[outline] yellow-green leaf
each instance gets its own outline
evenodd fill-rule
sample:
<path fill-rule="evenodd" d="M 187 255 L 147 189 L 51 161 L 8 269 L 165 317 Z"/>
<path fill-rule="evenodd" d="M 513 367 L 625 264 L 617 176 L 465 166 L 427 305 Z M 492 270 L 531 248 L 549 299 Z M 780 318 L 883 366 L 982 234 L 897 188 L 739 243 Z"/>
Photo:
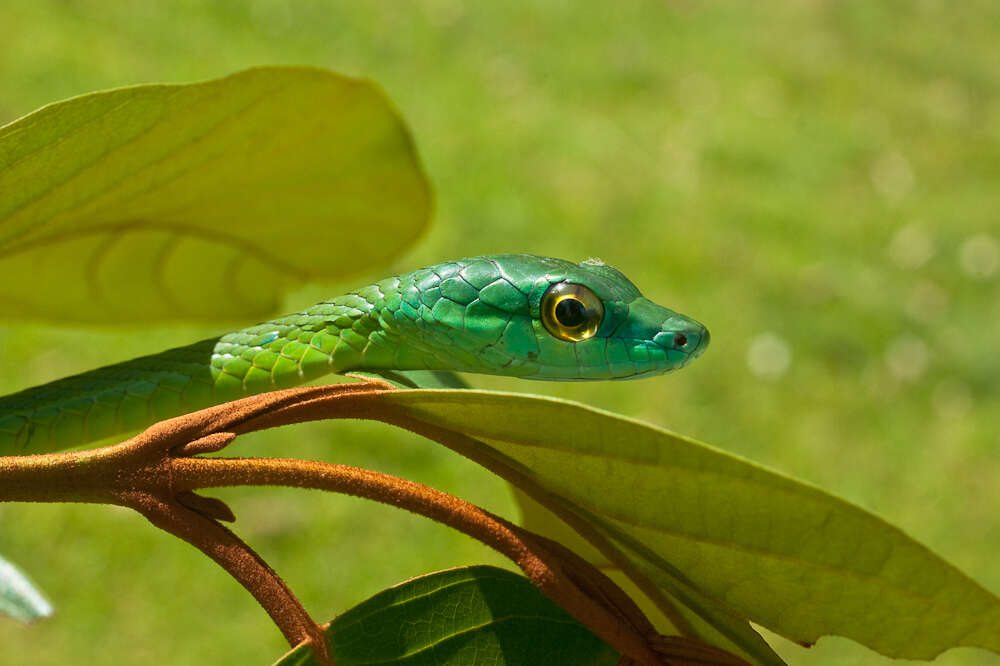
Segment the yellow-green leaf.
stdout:
<path fill-rule="evenodd" d="M 94 322 L 116 321 L 254 319 L 274 311 L 287 287 L 306 280 L 339 278 L 385 261 L 407 248 L 423 229 L 429 214 L 430 194 L 405 126 L 382 93 L 369 83 L 309 67 L 262 67 L 197 84 L 145 85 L 94 93 L 52 104 L 0 128 L 0 311 L 3 315 Z"/>
<path fill-rule="evenodd" d="M 725 618 L 751 620 L 793 640 L 810 644 L 826 633 L 846 636 L 888 656 L 928 660 L 950 647 L 973 646 L 1000 652 L 1000 599 L 882 519 L 828 493 L 665 430 L 577 404 L 534 396 L 478 391 L 413 391 L 393 392 L 383 398 L 408 417 L 475 438 L 487 456 L 526 475 L 531 483 L 553 495 L 549 507 L 575 514 L 615 546 L 627 566 L 655 583 L 661 592 L 686 605 L 763 664 L 768 658 L 745 643 Z"/>

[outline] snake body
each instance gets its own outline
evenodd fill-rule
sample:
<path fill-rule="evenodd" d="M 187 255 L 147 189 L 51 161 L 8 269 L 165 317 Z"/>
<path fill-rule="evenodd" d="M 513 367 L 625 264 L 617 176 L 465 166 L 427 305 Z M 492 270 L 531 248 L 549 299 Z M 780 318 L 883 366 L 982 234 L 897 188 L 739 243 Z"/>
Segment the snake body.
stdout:
<path fill-rule="evenodd" d="M 681 367 L 702 353 L 710 340 L 706 328 L 694 320 L 650 302 L 620 271 L 595 261 L 578 263 L 530 255 L 493 255 L 448 262 L 391 277 L 296 313 L 214 338 L 72 376 L 0 398 L 0 455 L 43 452 L 70 447 L 143 428 L 156 421 L 252 394 L 294 386 L 329 373 L 372 370 L 443 370 L 561 380 L 624 379 L 665 373 Z"/>

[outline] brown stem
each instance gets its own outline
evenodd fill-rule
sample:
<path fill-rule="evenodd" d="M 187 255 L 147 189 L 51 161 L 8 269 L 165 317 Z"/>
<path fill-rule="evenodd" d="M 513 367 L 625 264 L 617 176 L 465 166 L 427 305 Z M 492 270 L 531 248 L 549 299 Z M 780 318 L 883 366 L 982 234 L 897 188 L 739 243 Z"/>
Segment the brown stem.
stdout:
<path fill-rule="evenodd" d="M 142 514 L 155 526 L 192 544 L 217 563 L 246 588 L 269 614 L 290 645 L 294 646 L 304 641 L 310 641 L 322 663 L 329 663 L 329 656 L 323 631 L 311 618 L 298 600 L 277 573 L 245 543 L 229 530 L 213 519 L 186 507 L 175 501 L 165 500 L 143 492 L 121 493 L 121 505 L 130 507 Z"/>
<path fill-rule="evenodd" d="M 160 422 L 125 442 L 89 451 L 27 456 L 0 457 L 0 501 L 105 503 L 131 507 L 145 516 L 150 522 L 199 548 L 232 575 L 256 598 L 292 646 L 308 640 L 322 664 L 330 661 L 322 628 L 312 619 L 280 577 L 249 546 L 216 521 L 233 519 L 231 511 L 220 501 L 201 497 L 173 485 L 172 466 L 185 456 L 219 450 L 232 441 L 241 425 L 258 421 L 271 409 L 281 409 L 323 394 L 327 399 L 385 390 L 388 386 L 374 381 L 257 396 Z M 256 429 L 243 427 L 240 432 Z"/>
<path fill-rule="evenodd" d="M 655 629 L 627 595 L 595 567 L 556 542 L 529 532 L 491 513 L 453 496 L 417 483 L 378 472 L 342 465 L 294 459 L 252 458 L 198 458 L 174 460 L 172 471 L 176 489 L 186 489 L 246 485 L 277 485 L 317 489 L 348 494 L 397 506 L 440 522 L 477 539 L 513 560 L 537 587 L 570 612 L 607 642 L 640 663 L 655 666 L 662 663 L 656 652 L 649 647 L 648 639 L 656 634 Z"/>
<path fill-rule="evenodd" d="M 615 546 L 589 522 L 567 507 L 561 498 L 550 493 L 519 468 L 500 457 L 472 437 L 423 422 L 396 411 L 388 411 L 379 420 L 400 427 L 437 442 L 468 458 L 511 483 L 566 523 L 592 545 L 606 558 L 629 576 L 642 589 L 658 590 L 657 586 L 628 562 L 619 549 Z M 694 631 L 687 619 L 672 605 L 665 595 L 655 594 L 649 597 L 683 636 L 694 637 Z"/>
<path fill-rule="evenodd" d="M 637 571 L 622 555 L 621 551 L 593 528 L 590 523 L 565 507 L 560 499 L 553 496 L 513 465 L 493 455 L 473 438 L 411 418 L 399 409 L 381 400 L 384 395 L 394 390 L 391 385 L 375 381 L 367 381 L 359 384 L 291 389 L 257 396 L 230 405 L 258 402 L 239 411 L 224 413 L 214 427 L 220 430 L 227 430 L 237 434 L 299 422 L 340 417 L 375 420 L 398 426 L 442 444 L 479 464 L 518 487 L 548 508 L 594 545 L 601 553 L 643 588 L 656 589 L 641 572 Z M 652 600 L 682 634 L 692 638 L 695 634 L 690 624 L 665 595 L 653 594 Z"/>
<path fill-rule="evenodd" d="M 217 521 L 233 519 L 224 503 L 194 494 L 194 489 L 236 485 L 282 485 L 330 490 L 365 497 L 411 510 L 471 535 L 512 558 L 536 585 L 624 655 L 640 664 L 705 662 L 710 654 L 713 663 L 744 663 L 732 655 L 689 639 L 663 640 L 631 599 L 592 565 L 559 544 L 529 532 L 464 501 L 419 484 L 375 472 L 325 463 L 284 459 L 191 458 L 197 454 L 221 450 L 239 434 L 297 422 L 334 418 L 357 418 L 385 421 L 438 441 L 516 484 L 573 526 L 628 572 L 619 552 L 581 518 L 512 465 L 467 436 L 417 421 L 381 398 L 394 388 L 378 381 L 294 389 L 263 394 L 160 422 L 122 444 L 79 453 L 0 458 L 0 501 L 71 501 L 112 503 L 131 507 L 146 516 L 153 524 L 195 545 L 241 582 L 265 608 L 291 645 L 309 640 L 321 661 L 329 664 L 324 635 L 277 574 L 253 550 Z"/>

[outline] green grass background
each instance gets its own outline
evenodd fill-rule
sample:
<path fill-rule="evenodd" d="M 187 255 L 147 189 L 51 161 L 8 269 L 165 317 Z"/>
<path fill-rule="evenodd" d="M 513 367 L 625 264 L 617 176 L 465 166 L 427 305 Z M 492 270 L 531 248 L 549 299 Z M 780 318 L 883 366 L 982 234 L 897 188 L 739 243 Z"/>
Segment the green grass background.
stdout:
<path fill-rule="evenodd" d="M 651 298 L 707 322 L 714 340 L 707 355 L 678 375 L 631 383 L 553 384 L 475 377 L 477 386 L 553 394 L 619 411 L 696 437 L 816 483 L 888 518 L 1000 594 L 1000 271 L 995 266 L 1000 227 L 1000 5 L 990 2 L 819 0 L 773 3 L 663 1 L 466 3 L 456 0 L 392 3 L 243 1 L 150 3 L 6 0 L 0 6 L 0 121 L 8 121 L 46 103 L 88 91 L 143 82 L 203 80 L 256 64 L 314 64 L 375 80 L 387 91 L 411 127 L 437 196 L 435 221 L 421 242 L 391 267 L 374 267 L 354 285 L 393 271 L 475 253 L 521 251 L 578 259 L 596 255 L 624 270 Z M 247 594 L 204 557 L 123 510 L 101 507 L 2 505 L 0 509 L 0 552 L 26 568 L 57 605 L 57 617 L 28 628 L 0 619 L 0 664 L 267 663 L 285 650 L 279 633 Z M 468 539 L 403 513 L 354 500 L 299 491 L 253 489 L 223 493 L 241 518 L 235 527 L 284 575 L 312 613 L 325 619 L 394 582 L 442 567 L 501 561 Z M 514 506 L 504 485 L 437 446 L 372 424 L 328 423 L 297 427 L 243 441 L 237 452 L 321 457 L 405 475 L 509 514 Z M 0 389 L 9 391 L 221 331 L 201 327 L 96 331 L 7 322 L 0 326 Z M 793 664 L 889 663 L 847 640 L 825 637 L 811 651 L 777 640 L 778 650 Z M 938 659 L 941 664 L 1000 664 L 997 655 L 963 648 Z M 289 297 L 289 309 L 326 297 L 337 287 L 303 289 Z M 332 263 L 362 229 L 345 229 L 342 248 L 331 248 Z"/>

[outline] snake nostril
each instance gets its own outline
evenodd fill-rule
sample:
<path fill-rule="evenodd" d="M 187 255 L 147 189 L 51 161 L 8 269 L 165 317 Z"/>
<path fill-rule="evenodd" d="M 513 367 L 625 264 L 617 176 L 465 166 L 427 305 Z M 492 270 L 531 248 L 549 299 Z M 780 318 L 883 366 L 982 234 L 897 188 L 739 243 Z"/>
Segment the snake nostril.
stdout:
<path fill-rule="evenodd" d="M 672 340 L 675 347 L 680 348 L 686 346 L 688 341 L 687 336 L 682 333 L 675 333 Z"/>

